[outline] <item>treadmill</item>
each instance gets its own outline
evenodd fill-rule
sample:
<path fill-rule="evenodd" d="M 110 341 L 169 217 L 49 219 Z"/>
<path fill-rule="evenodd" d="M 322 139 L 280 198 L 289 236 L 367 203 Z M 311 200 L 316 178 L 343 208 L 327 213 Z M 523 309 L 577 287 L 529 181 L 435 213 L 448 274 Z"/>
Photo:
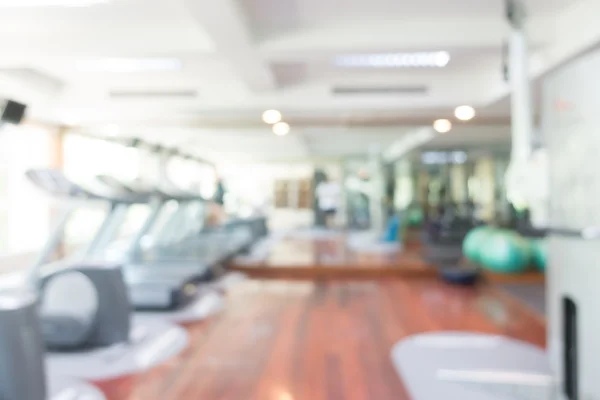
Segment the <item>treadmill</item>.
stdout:
<path fill-rule="evenodd" d="M 221 224 L 209 227 L 202 224 L 189 231 L 187 235 L 179 236 L 179 243 L 184 244 L 192 242 L 197 238 L 207 235 L 215 235 L 221 238 L 221 242 L 220 246 L 225 260 L 229 259 L 248 249 L 262 236 L 261 231 L 261 225 L 266 225 L 266 219 L 254 218 L 245 218 L 231 217 Z M 185 215 L 185 208 L 193 208 L 196 204 L 201 203 L 205 204 L 207 200 L 198 194 L 181 188 L 167 178 L 165 186 L 161 189 L 174 196 L 183 197 L 187 199 L 186 203 L 182 206 L 182 215 Z M 205 212 L 202 218 L 192 217 L 192 221 L 205 221 Z M 184 216 L 183 221 L 187 221 Z M 187 220 L 190 220 L 189 214 Z"/>
<path fill-rule="evenodd" d="M 230 238 L 222 234 L 212 234 L 202 235 L 190 241 L 191 236 L 201 228 L 204 217 L 198 210 L 190 215 L 188 211 L 200 202 L 206 202 L 201 197 L 183 192 L 169 192 L 147 183 L 126 183 L 109 176 L 104 175 L 96 177 L 102 184 L 119 193 L 130 193 L 135 196 L 145 194 L 152 198 L 151 212 L 145 224 L 139 231 L 129 247 L 128 260 L 145 264 L 160 260 L 186 260 L 192 262 L 199 262 L 212 266 L 222 263 L 228 254 L 226 250 Z M 168 205 L 172 201 L 177 205 L 174 211 L 169 214 Z M 148 246 L 146 239 L 152 239 Z"/>
<path fill-rule="evenodd" d="M 88 259 L 101 258 L 105 260 L 105 252 L 114 241 L 116 233 L 125 220 L 129 207 L 135 204 L 151 204 L 151 212 L 144 222 L 142 228 L 135 236 L 121 256 L 121 261 L 124 261 L 123 273 L 128 287 L 130 300 L 134 308 L 144 310 L 169 310 L 178 308 L 186 304 L 196 297 L 199 282 L 208 280 L 212 275 L 209 266 L 196 260 L 172 260 L 147 263 L 136 262 L 132 257 L 136 252 L 136 247 L 145 233 L 154 222 L 164 202 L 157 200 L 153 193 L 117 193 L 105 191 L 92 191 L 68 179 L 61 171 L 52 169 L 28 171 L 27 175 L 36 186 L 56 197 L 73 199 L 80 197 L 84 194 L 86 199 L 104 200 L 110 204 L 110 212 L 89 246 L 80 254 L 76 255 Z M 56 246 L 62 237 L 55 237 L 43 252 L 43 258 L 37 262 L 45 263 L 51 253 L 50 246 Z M 53 182 L 60 182 L 60 184 L 46 185 L 49 176 Z M 63 226 L 67 224 L 65 219 Z"/>

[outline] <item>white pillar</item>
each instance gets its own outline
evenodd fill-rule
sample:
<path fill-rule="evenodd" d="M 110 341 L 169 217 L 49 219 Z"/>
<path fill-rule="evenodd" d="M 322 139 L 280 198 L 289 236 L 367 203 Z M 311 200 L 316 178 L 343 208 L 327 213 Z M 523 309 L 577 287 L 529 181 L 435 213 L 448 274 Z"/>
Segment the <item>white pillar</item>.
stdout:
<path fill-rule="evenodd" d="M 527 39 L 525 31 L 525 10 L 523 2 L 519 0 L 507 0 L 510 10 L 509 21 L 511 26 L 508 67 L 511 90 L 512 147 L 510 164 L 506 174 L 506 185 L 507 195 L 512 202 L 521 203 L 526 201 L 530 178 L 528 174 L 528 165 L 530 156 L 532 152 L 533 124 L 532 102 L 529 75 L 529 59 Z"/>
<path fill-rule="evenodd" d="M 382 167 L 382 153 L 376 149 L 372 149 L 369 153 L 369 173 L 371 178 L 370 203 L 369 201 L 371 218 L 371 228 L 376 231 L 382 231 L 385 225 L 383 209 L 384 183 Z"/>
<path fill-rule="evenodd" d="M 522 26 L 513 26 L 511 32 L 509 50 L 509 76 L 512 95 L 511 102 L 512 136 L 512 147 L 511 158 L 513 162 L 520 163 L 528 160 L 531 153 L 531 149 L 533 137 L 533 115 L 529 73 L 529 57 L 527 39 L 524 30 Z"/>

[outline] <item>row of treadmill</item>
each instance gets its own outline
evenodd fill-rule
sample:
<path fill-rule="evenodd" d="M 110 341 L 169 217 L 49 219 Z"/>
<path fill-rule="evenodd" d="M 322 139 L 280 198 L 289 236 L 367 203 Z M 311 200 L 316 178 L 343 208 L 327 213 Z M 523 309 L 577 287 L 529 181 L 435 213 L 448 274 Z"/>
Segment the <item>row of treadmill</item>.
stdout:
<path fill-rule="evenodd" d="M 25 392 L 30 400 L 47 400 L 42 388 L 32 393 L 36 362 L 19 353 L 29 344 L 20 342 L 26 339 L 23 334 L 31 326 L 18 330 L 9 324 L 24 323 L 33 308 L 40 327 L 40 341 L 48 351 L 69 352 L 110 346 L 129 341 L 132 329 L 132 316 L 134 311 L 170 312 L 183 308 L 198 297 L 199 290 L 217 277 L 228 260 L 245 251 L 267 234 L 266 219 L 261 216 L 231 219 L 217 226 L 205 226 L 207 202 L 197 194 L 178 189 L 173 185 L 162 187 L 141 182 L 124 182 L 108 176 L 98 176 L 90 186 L 75 183 L 58 170 L 29 170 L 26 175 L 35 185 L 53 196 L 63 199 L 64 210 L 36 262 L 30 269 L 21 289 L 0 295 L 0 300 L 13 296 L 12 304 L 21 304 L 7 311 L 0 307 L 0 400 L 22 399 Z M 62 243 L 66 227 L 80 207 L 89 207 L 91 202 L 103 202 L 109 211 L 91 241 L 69 258 L 54 261 Z M 135 205 L 145 204 L 148 210 L 133 235 L 121 239 L 120 234 Z M 33 305 L 27 301 L 34 294 Z M 20 306 L 24 315 L 19 317 Z M 19 377 L 20 372 L 28 378 Z"/>

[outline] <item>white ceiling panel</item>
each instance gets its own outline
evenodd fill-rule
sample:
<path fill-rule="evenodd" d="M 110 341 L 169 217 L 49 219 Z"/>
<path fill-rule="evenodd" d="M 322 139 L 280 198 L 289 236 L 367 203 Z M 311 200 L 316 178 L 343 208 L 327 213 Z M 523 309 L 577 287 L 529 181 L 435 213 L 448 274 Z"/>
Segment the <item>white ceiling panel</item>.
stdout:
<path fill-rule="evenodd" d="M 341 156 L 362 151 L 373 143 L 385 146 L 414 127 L 430 125 L 436 118 L 453 118 L 454 107 L 467 104 L 476 108 L 477 118 L 466 124 L 456 124 L 451 134 L 436 138 L 434 144 L 443 146 L 508 140 L 509 88 L 502 75 L 502 44 L 508 33 L 501 0 L 413 1 L 373 0 L 114 0 L 92 7 L 2 8 L 0 15 L 0 45 L 4 50 L 0 62 L 0 96 L 19 95 L 28 102 L 30 119 L 94 130 L 108 124 L 118 124 L 123 135 L 140 135 L 181 146 L 193 146 L 215 158 L 294 159 Z M 527 29 L 532 47 L 531 73 L 535 77 L 600 41 L 600 28 L 593 16 L 600 15 L 600 3 L 596 0 L 527 0 L 530 12 Z M 333 64 L 336 56 L 352 54 L 391 54 L 447 50 L 451 60 L 445 68 L 341 68 Z M 76 67 L 83 60 L 104 62 L 114 58 L 129 60 L 175 59 L 182 67 L 165 71 L 83 71 Z M 293 130 L 284 138 L 275 137 L 259 119 L 265 109 L 279 109 Z M 15 68 L 48 77 L 52 87 L 40 80 L 27 82 L 4 71 Z M 388 89 L 423 87 L 421 93 L 380 93 Z M 353 95 L 335 95 L 335 88 L 357 89 Z M 369 87 L 378 94 L 360 91 Z M 185 96 L 166 95 L 185 91 Z M 111 96 L 115 91 L 129 95 Z"/>

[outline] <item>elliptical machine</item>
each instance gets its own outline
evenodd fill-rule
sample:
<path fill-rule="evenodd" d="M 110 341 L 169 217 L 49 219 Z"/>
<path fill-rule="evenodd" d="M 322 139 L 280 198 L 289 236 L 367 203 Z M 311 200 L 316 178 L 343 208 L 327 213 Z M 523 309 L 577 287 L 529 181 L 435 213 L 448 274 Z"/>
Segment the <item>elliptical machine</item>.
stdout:
<path fill-rule="evenodd" d="M 60 218 L 37 261 L 29 270 L 27 282 L 31 291 L 38 294 L 43 341 L 48 349 L 63 351 L 71 351 L 108 346 L 128 341 L 131 327 L 131 308 L 121 266 L 117 264 L 108 264 L 85 261 L 62 261 L 52 264 L 47 264 L 59 245 L 67 223 L 75 210 L 76 205 L 69 205 Z M 86 201 L 95 200 L 106 200 L 103 196 L 58 179 L 51 174 L 46 174 L 42 171 L 28 171 L 26 175 L 33 183 L 55 193 Z M 112 209 L 96 236 L 101 235 L 114 211 Z"/>
<path fill-rule="evenodd" d="M 48 393 L 46 383 L 44 353 L 44 346 L 41 327 L 38 315 L 36 295 L 32 292 L 23 290 L 16 290 L 0 293 L 0 361 L 0 399 L 5 400 L 46 400 Z"/>

